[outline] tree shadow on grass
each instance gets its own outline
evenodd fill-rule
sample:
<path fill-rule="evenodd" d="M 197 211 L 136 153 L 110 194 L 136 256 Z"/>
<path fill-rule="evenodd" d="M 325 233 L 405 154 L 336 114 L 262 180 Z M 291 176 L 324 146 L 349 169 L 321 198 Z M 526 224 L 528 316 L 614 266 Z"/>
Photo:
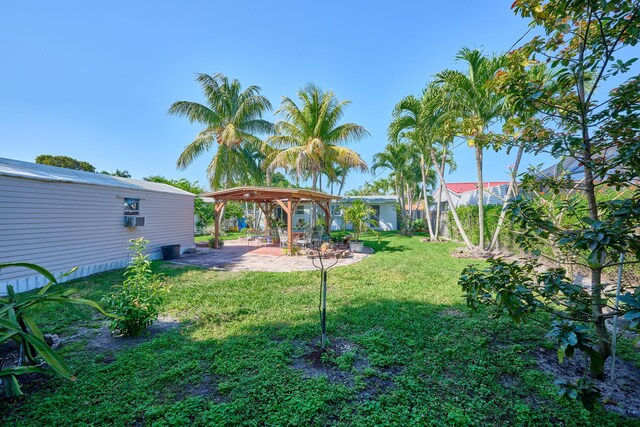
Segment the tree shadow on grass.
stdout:
<path fill-rule="evenodd" d="M 319 352 L 319 324 L 316 311 L 285 311 L 284 305 L 247 311 L 228 318 L 217 316 L 221 308 L 201 302 L 205 314 L 178 329 L 159 334 L 148 341 L 117 353 L 105 364 L 104 357 L 90 348 L 78 348 L 65 354 L 79 372 L 76 384 L 52 378 L 57 385 L 57 393 L 48 388 L 20 399 L 15 406 L 0 409 L 0 419 L 12 420 L 31 414 L 33 425 L 74 414 L 73 422 L 101 424 L 151 424 L 178 420 L 191 425 L 280 425 L 375 424 L 406 425 L 414 423 L 417 416 L 439 421 L 459 417 L 463 424 L 519 424 L 527 417 L 530 422 L 572 423 L 578 417 L 588 424 L 589 420 L 577 405 L 559 404 L 540 391 L 553 386 L 551 380 L 537 378 L 540 387 L 527 382 L 532 365 L 516 353 L 491 346 L 497 323 L 483 316 L 471 316 L 464 305 L 440 305 L 414 301 L 369 298 L 362 296 L 334 308 L 330 298 L 327 327 L 329 346 L 327 352 Z M 120 391 L 108 392 L 114 385 Z"/>
<path fill-rule="evenodd" d="M 372 247 L 375 252 L 387 252 L 391 253 L 396 252 L 403 252 L 409 249 L 407 246 L 394 244 L 387 240 L 382 240 L 379 242 L 375 241 L 371 241 L 367 242 L 367 245 Z"/>

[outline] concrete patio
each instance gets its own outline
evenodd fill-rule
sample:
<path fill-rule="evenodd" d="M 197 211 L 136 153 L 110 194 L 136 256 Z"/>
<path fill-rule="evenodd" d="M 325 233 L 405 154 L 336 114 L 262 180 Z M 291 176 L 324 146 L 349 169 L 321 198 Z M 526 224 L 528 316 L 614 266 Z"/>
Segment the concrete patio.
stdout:
<path fill-rule="evenodd" d="M 248 271 L 283 272 L 315 270 L 311 259 L 306 256 L 287 256 L 279 246 L 267 246 L 247 245 L 245 240 L 229 240 L 224 242 L 224 246 L 220 249 L 198 248 L 197 252 L 189 254 L 184 254 L 177 260 L 170 262 L 177 264 L 220 269 L 230 271 Z M 353 264 L 367 257 L 368 253 L 354 253 L 349 257 L 339 260 L 335 267 Z M 328 261 L 333 262 L 334 258 Z"/>

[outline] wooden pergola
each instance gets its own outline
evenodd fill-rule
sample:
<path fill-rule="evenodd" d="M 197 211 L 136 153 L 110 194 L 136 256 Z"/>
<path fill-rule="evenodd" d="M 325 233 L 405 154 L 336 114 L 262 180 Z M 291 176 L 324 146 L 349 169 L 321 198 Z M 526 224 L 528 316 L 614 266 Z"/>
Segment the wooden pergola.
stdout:
<path fill-rule="evenodd" d="M 214 231 L 215 247 L 219 248 L 219 230 L 222 210 L 227 201 L 255 202 L 263 212 L 265 219 L 265 229 L 270 227 L 269 221 L 274 207 L 278 204 L 287 215 L 287 231 L 289 254 L 293 245 L 293 239 L 292 218 L 298 204 L 311 202 L 319 206 L 325 214 L 327 232 L 329 232 L 331 215 L 330 210 L 330 201 L 342 198 L 327 193 L 302 189 L 290 188 L 260 187 L 238 187 L 234 188 L 200 194 L 201 196 L 214 199 L 215 209 Z"/>

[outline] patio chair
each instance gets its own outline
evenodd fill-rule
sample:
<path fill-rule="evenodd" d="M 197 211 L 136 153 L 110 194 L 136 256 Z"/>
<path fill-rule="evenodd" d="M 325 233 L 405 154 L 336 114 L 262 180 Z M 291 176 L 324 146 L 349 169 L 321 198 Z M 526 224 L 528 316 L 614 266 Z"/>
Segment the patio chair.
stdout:
<path fill-rule="evenodd" d="M 313 229 L 309 228 L 304 231 L 303 239 L 299 239 L 294 243 L 298 246 L 302 246 L 303 248 L 307 248 L 311 246 L 312 245 Z"/>
<path fill-rule="evenodd" d="M 324 227 L 320 225 L 313 228 L 313 234 L 312 232 L 311 242 L 312 246 L 319 246 L 323 243 L 323 239 Z"/>
<path fill-rule="evenodd" d="M 288 237 L 287 233 L 284 229 L 279 227 L 277 230 L 279 238 L 281 248 L 286 248 L 288 244 Z"/>

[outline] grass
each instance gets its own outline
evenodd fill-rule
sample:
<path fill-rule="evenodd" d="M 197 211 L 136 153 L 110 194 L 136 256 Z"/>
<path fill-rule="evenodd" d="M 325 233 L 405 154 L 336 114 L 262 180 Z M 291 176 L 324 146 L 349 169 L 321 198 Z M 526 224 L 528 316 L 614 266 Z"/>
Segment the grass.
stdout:
<path fill-rule="evenodd" d="M 460 270 L 470 262 L 449 257 L 454 244 L 429 244 L 413 238 L 384 234 L 380 243 L 371 238 L 368 244 L 377 249 L 374 255 L 354 265 L 329 271 L 328 332 L 330 341 L 354 343 L 354 348 L 345 353 L 323 356 L 324 364 L 333 366 L 334 378 L 307 376 L 296 364 L 319 338 L 318 303 L 318 273 L 234 273 L 181 268 L 159 262 L 154 265 L 173 286 L 164 311 L 184 322 L 180 328 L 161 333 L 142 343 L 112 352 L 87 350 L 82 342 L 67 345 L 60 351 L 78 373 L 75 383 L 53 377 L 11 405 L 0 404 L 0 423 L 13 426 L 98 425 L 140 425 L 163 426 L 200 425 L 352 425 L 356 426 L 469 425 L 639 425 L 604 411 L 586 412 L 578 403 L 559 400 L 551 377 L 538 369 L 531 351 L 551 345 L 542 338 L 546 331 L 533 324 L 517 326 L 505 319 L 489 319 L 484 312 L 472 314 L 465 307 L 457 281 Z M 67 337 L 81 326 L 97 326 L 96 321 L 69 309 L 41 308 L 37 318 L 49 331 Z M 90 277 L 74 283 L 81 294 L 98 300 L 121 276 L 122 270 Z"/>
<path fill-rule="evenodd" d="M 229 231 L 220 234 L 220 240 L 233 240 L 237 239 L 246 235 L 247 234 L 237 231 L 238 232 Z M 198 235 L 194 237 L 194 242 L 208 242 L 213 236 L 209 234 L 205 234 L 203 235 Z"/>

